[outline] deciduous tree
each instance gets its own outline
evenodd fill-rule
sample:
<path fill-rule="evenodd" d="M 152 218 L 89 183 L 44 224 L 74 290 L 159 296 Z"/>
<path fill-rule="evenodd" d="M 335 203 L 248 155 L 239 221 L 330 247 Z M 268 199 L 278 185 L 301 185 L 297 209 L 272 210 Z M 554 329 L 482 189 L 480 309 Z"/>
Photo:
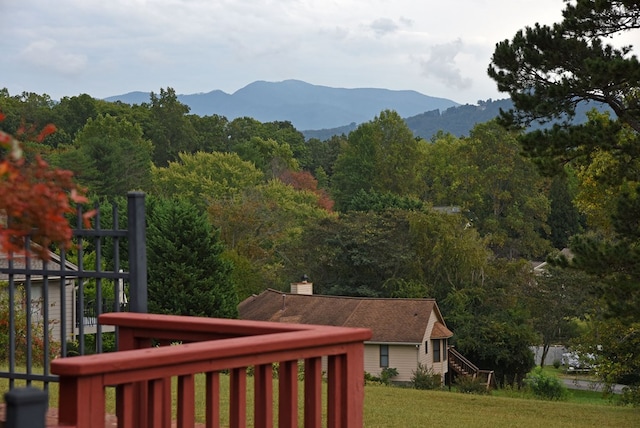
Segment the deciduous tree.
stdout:
<path fill-rule="evenodd" d="M 168 162 L 177 160 L 178 154 L 182 152 L 191 153 L 195 151 L 198 143 L 195 131 L 187 116 L 190 108 L 179 101 L 173 88 L 168 87 L 165 91 L 162 87 L 159 94 L 151 93 L 150 98 L 150 121 L 144 129 L 145 137 L 152 141 L 154 148 L 153 161 L 158 166 L 166 166 Z"/>
<path fill-rule="evenodd" d="M 332 182 L 332 191 L 338 209 L 342 211 L 350 209 L 349 201 L 360 190 L 368 191 L 372 190 L 382 193 L 392 192 L 401 196 L 422 197 L 425 189 L 422 174 L 425 156 L 426 142 L 416 138 L 403 120 L 396 112 L 387 110 L 382 112 L 373 120 L 360 126 L 349 134 L 347 143 L 342 149 L 336 161 Z"/>
<path fill-rule="evenodd" d="M 125 119 L 120 119 L 107 115 L 100 115 L 94 119 L 89 119 L 85 125 L 77 134 L 72 147 L 62 147 L 52 156 L 55 163 L 59 166 L 73 170 L 80 181 L 97 195 L 111 198 L 124 195 L 127 191 L 145 189 L 149 187 L 151 175 L 152 157 L 153 148 L 150 142 L 144 139 L 142 129 L 137 125 L 131 123 Z"/>
<path fill-rule="evenodd" d="M 514 261 L 499 259 L 494 261 L 488 266 L 483 280 L 459 289 L 451 289 L 446 298 L 439 301 L 439 305 L 447 317 L 447 324 L 455 333 L 452 344 L 480 369 L 494 370 L 498 385 L 521 385 L 524 378 L 534 365 L 534 356 L 529 347 L 536 342 L 536 335 L 524 301 L 519 298 L 518 290 L 531 279 L 531 271 L 528 262 L 522 260 Z"/>
<path fill-rule="evenodd" d="M 290 259 L 296 256 L 293 252 L 300 251 L 301 247 L 306 251 L 315 251 L 301 242 L 303 232 L 307 227 L 333 215 L 320 205 L 319 195 L 310 191 L 295 188 L 278 180 L 272 180 L 265 184 L 249 187 L 223 198 L 213 199 L 208 208 L 210 220 L 221 232 L 221 237 L 227 248 L 227 257 L 246 270 L 236 270 L 234 274 L 235 283 L 248 294 L 239 296 L 245 298 L 268 287 L 279 288 L 292 281 L 286 268 L 291 266 Z M 295 278 L 299 277 L 300 272 L 296 272 Z"/>
<path fill-rule="evenodd" d="M 242 160 L 237 154 L 216 152 L 212 153 L 197 152 L 193 154 L 181 153 L 177 161 L 169 163 L 167 167 L 152 167 L 152 187 L 155 194 L 167 197 L 179 196 L 188 200 L 200 209 L 204 209 L 211 201 L 224 199 L 239 192 L 248 187 L 255 186 L 264 181 L 264 174 L 250 162 Z"/>
<path fill-rule="evenodd" d="M 545 191 L 545 182 L 531 161 L 521 156 L 517 133 L 508 131 L 494 121 L 476 125 L 467 138 L 458 139 L 449 135 L 440 136 L 427 150 L 427 161 L 424 176 L 429 189 L 427 194 L 434 204 L 458 206 L 466 213 L 475 227 L 498 256 L 511 258 L 520 257 L 544 257 L 550 248 L 549 242 L 544 238 L 547 227 L 546 222 L 550 207 Z"/>

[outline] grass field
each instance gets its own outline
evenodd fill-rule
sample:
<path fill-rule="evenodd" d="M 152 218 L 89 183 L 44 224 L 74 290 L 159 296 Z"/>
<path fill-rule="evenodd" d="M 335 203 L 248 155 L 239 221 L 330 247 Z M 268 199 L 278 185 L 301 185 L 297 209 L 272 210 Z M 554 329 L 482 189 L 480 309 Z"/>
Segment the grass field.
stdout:
<path fill-rule="evenodd" d="M 532 399 L 498 395 L 484 396 L 460 394 L 454 392 L 426 391 L 378 386 L 368 386 L 366 390 L 365 407 L 365 427 L 421 427 L 431 425 L 446 427 L 618 427 L 640 427 L 640 409 L 613 406 L 606 400 L 600 398 L 598 404 L 593 404 L 593 395 L 600 396 L 602 394 L 586 391 L 578 393 L 580 397 L 587 395 L 591 396 L 589 404 L 581 402 L 582 398 L 574 398 L 566 402 L 552 402 Z"/>
<path fill-rule="evenodd" d="M 366 427 L 421 427 L 433 425 L 441 427 L 545 427 L 640 427 L 640 409 L 613 405 L 599 393 L 592 391 L 572 391 L 569 400 L 565 402 L 552 402 L 533 399 L 521 392 L 513 391 L 496 391 L 490 396 L 469 395 L 446 391 L 422 391 L 413 389 L 378 385 L 366 385 L 365 390 L 365 401 L 364 418 Z M 197 376 L 197 420 L 204 423 L 204 382 L 202 376 Z M 222 423 L 227 425 L 228 391 L 228 377 L 223 375 L 221 379 L 221 405 L 223 417 Z M 253 398 L 251 378 L 249 379 L 247 396 L 248 406 L 247 418 L 249 426 L 253 425 L 252 412 Z M 57 384 L 50 384 L 50 404 L 56 407 L 58 397 Z M 115 411 L 113 390 L 109 389 L 107 399 L 107 408 L 110 413 Z M 0 382 L 0 390 L 7 391 L 6 379 Z M 277 398 L 277 390 L 273 394 Z"/>

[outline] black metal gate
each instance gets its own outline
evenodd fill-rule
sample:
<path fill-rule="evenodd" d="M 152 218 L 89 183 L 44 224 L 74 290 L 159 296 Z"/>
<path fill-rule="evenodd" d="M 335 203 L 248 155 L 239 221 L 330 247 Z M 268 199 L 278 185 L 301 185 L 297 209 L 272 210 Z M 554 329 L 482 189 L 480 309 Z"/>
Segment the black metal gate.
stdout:
<path fill-rule="evenodd" d="M 35 381 L 41 382 L 46 391 L 50 382 L 57 382 L 57 377 L 49 372 L 49 364 L 52 358 L 104 352 L 104 330 L 96 321 L 100 313 L 114 311 L 147 312 L 147 271 L 144 192 L 130 192 L 127 196 L 127 229 L 120 229 L 117 205 L 113 205 L 108 228 L 102 228 L 99 209 L 93 219 L 93 228 L 82 228 L 82 211 L 78 211 L 78 227 L 73 231 L 74 243 L 74 263 L 70 262 L 65 251 L 50 254 L 50 260 L 44 261 L 29 255 L 0 255 L 0 341 L 0 351 L 3 355 L 0 365 L 0 378 L 8 379 L 9 389 L 19 386 L 30 385 Z M 27 250 L 32 244 L 28 239 L 25 243 Z M 121 251 L 127 253 L 125 258 L 121 258 Z"/>

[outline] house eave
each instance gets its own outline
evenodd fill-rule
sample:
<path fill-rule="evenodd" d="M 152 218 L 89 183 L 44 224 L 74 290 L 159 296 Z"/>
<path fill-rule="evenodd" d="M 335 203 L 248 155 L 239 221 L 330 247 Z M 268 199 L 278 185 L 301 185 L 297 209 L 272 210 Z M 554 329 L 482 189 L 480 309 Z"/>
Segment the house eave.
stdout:
<path fill-rule="evenodd" d="M 372 345 L 390 345 L 409 346 L 420 346 L 422 342 L 405 342 L 383 341 L 364 341 L 365 345 L 369 344 Z"/>

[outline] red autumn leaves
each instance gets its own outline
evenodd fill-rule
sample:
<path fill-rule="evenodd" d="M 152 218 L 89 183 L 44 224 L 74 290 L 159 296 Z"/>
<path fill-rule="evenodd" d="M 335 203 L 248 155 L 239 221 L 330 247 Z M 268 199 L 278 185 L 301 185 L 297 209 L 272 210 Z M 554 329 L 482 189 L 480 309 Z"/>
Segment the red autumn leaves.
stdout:
<path fill-rule="evenodd" d="M 11 135 L 0 130 L 0 251 L 8 253 L 24 251 L 24 238 L 30 236 L 35 245 L 29 249 L 44 260 L 48 259 L 48 249 L 53 243 L 67 249 L 71 246 L 72 231 L 66 216 L 75 212 L 74 203 L 87 203 L 84 192 L 74 183 L 71 172 L 53 168 L 38 155 L 32 160 L 27 159 L 23 154 L 20 143 Z M 40 142 L 48 135 L 55 132 L 55 126 L 48 125 L 33 139 Z M 91 212 L 84 215 L 86 221 L 92 214 Z M 5 118 L 0 112 L 0 122 Z"/>

